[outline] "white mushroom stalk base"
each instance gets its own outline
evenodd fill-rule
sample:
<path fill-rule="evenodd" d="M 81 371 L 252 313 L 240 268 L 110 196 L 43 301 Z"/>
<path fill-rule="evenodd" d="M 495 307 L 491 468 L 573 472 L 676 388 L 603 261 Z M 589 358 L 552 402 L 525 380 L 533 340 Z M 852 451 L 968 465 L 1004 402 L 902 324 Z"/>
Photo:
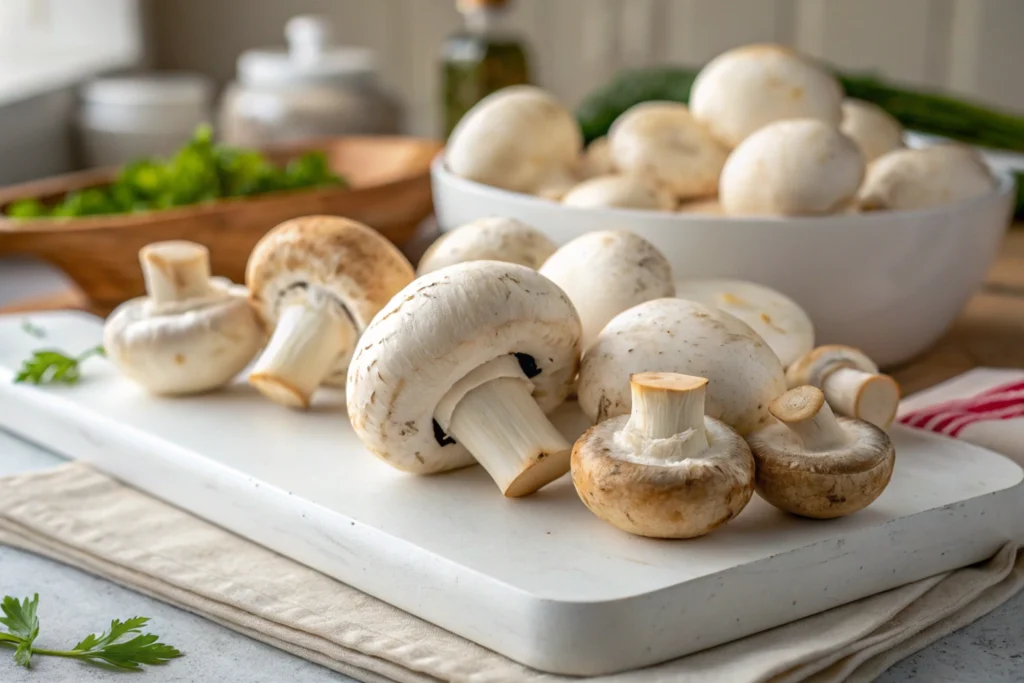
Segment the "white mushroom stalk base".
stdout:
<path fill-rule="evenodd" d="M 312 301 L 287 306 L 282 312 L 268 345 L 258 359 L 249 377 L 249 382 L 271 400 L 290 407 L 307 408 L 315 390 L 331 372 L 339 358 L 351 353 L 358 335 L 352 323 L 328 304 L 317 306 Z"/>
<path fill-rule="evenodd" d="M 803 386 L 789 391 L 774 400 L 770 406 L 770 412 L 793 432 L 809 452 L 829 452 L 847 445 L 850 438 L 838 423 L 823 393 L 815 387 Z"/>
<path fill-rule="evenodd" d="M 648 372 L 635 374 L 630 378 L 632 401 L 630 416 L 624 428 L 618 437 L 639 462 L 650 464 L 670 464 L 698 456 L 709 448 L 704 420 L 705 392 L 708 379 L 677 374 Z"/>
<path fill-rule="evenodd" d="M 199 244 L 185 241 L 165 241 L 147 245 L 140 250 L 139 254 L 147 295 L 155 309 L 174 308 L 176 304 L 188 303 L 192 304 L 211 297 L 224 296 L 211 284 L 209 256 L 207 248 Z"/>
<path fill-rule="evenodd" d="M 887 375 L 867 372 L 852 368 L 843 367 L 833 371 L 824 378 L 821 388 L 828 403 L 840 414 L 863 420 L 883 429 L 891 424 L 897 412 L 900 396 L 899 387 L 895 380 Z"/>
<path fill-rule="evenodd" d="M 533 385 L 522 372 L 514 356 L 509 355 L 494 360 L 476 369 L 454 386 L 439 403 L 435 418 L 444 430 L 466 448 L 484 468 L 507 497 L 518 497 L 530 494 L 569 471 L 572 444 L 551 423 L 532 397 Z"/>

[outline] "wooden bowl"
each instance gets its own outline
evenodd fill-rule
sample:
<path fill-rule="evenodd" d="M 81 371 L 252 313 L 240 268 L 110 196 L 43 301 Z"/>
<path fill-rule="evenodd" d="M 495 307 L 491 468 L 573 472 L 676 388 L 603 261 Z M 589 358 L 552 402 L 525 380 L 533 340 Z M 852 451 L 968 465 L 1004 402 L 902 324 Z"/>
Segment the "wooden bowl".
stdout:
<path fill-rule="evenodd" d="M 411 238 L 419 224 L 432 212 L 429 166 L 443 144 L 432 140 L 397 137 L 352 137 L 315 140 L 263 150 L 268 157 L 279 163 L 314 149 L 325 151 L 331 168 L 345 177 L 350 187 L 282 192 L 249 198 L 230 199 L 148 213 L 62 219 L 16 220 L 0 217 L 0 254 L 33 255 L 58 266 L 82 291 L 91 309 L 105 314 L 122 302 L 145 292 L 137 252 L 146 244 L 161 240 L 182 239 L 204 244 L 210 249 L 213 273 L 242 283 L 247 257 L 261 236 L 279 223 L 300 216 L 317 214 L 338 215 L 358 220 L 378 230 L 399 246 Z M 55 199 L 69 192 L 107 184 L 116 176 L 117 169 L 97 169 L 30 182 L 0 190 L 0 208 L 24 198 Z"/>

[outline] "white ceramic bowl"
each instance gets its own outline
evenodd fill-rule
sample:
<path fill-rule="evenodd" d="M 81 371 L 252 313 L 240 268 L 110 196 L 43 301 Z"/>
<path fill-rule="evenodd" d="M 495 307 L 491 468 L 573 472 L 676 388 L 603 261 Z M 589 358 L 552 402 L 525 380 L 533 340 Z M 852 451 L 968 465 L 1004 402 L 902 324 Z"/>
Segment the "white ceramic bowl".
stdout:
<path fill-rule="evenodd" d="M 485 216 L 514 217 L 539 229 L 560 244 L 592 230 L 627 229 L 641 235 L 661 249 L 672 263 L 676 278 L 739 278 L 763 284 L 790 296 L 808 312 L 815 324 L 818 343 L 845 343 L 862 349 L 884 367 L 908 360 L 937 341 L 982 282 L 1008 227 L 1015 189 L 1012 175 L 998 170 L 998 188 L 991 194 L 938 209 L 784 219 L 770 218 L 741 218 L 632 210 L 570 207 L 532 196 L 501 190 L 456 177 L 445 168 L 440 155 L 432 165 L 433 198 L 439 227 L 446 230 Z"/>

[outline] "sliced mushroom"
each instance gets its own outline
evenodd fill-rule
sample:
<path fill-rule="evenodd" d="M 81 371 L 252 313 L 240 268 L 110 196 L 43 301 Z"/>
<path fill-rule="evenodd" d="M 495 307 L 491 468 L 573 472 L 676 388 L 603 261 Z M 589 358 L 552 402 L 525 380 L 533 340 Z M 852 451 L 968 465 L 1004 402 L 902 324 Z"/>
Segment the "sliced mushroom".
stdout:
<path fill-rule="evenodd" d="M 656 538 L 690 538 L 704 535 L 738 515 L 752 497 L 754 486 L 754 460 L 744 439 L 726 424 L 703 414 L 707 379 L 671 373 L 648 373 L 631 375 L 632 413 L 607 420 L 591 428 L 573 445 L 571 470 L 573 482 L 582 501 L 596 516 L 629 533 Z"/>
<path fill-rule="evenodd" d="M 366 329 L 352 363 L 347 384 L 348 413 L 356 433 L 371 452 L 398 469 L 423 474 L 444 471 L 480 462 L 506 497 L 527 495 L 568 472 L 571 445 L 545 416 L 565 400 L 579 365 L 580 322 L 570 300 L 557 286 L 533 270 L 520 265 L 491 261 L 472 261 L 430 272 L 397 294 Z"/>
<path fill-rule="evenodd" d="M 783 46 L 759 44 L 740 47 L 726 52 L 708 62 L 698 74 L 691 89 L 689 104 L 695 118 L 705 124 L 715 137 L 730 149 L 735 148 L 750 135 L 764 126 L 781 120 L 801 118 L 817 119 L 836 127 L 841 121 L 842 87 L 834 76 L 816 63 Z"/>
<path fill-rule="evenodd" d="M 493 260 L 515 263 L 536 269 L 557 249 L 557 245 L 540 231 L 515 219 L 489 216 L 458 227 L 443 234 L 428 248 L 419 261 L 416 274 L 422 275 L 456 263 L 478 260 Z"/>
<path fill-rule="evenodd" d="M 750 435 L 748 439 L 756 464 L 756 489 L 759 495 L 775 507 L 794 514 L 817 519 L 826 519 L 849 515 L 866 507 L 879 497 L 890 481 L 895 461 L 895 452 L 889 437 L 880 428 L 861 420 L 835 417 L 820 390 L 814 387 L 803 386 L 788 391 L 770 404 L 770 411 L 780 422 Z"/>
<path fill-rule="evenodd" d="M 677 199 L 696 198 L 715 194 L 718 178 L 728 153 L 691 114 L 685 105 L 668 102 L 646 102 L 635 106 L 619 116 L 610 128 L 609 137 L 612 161 L 618 171 L 625 174 L 646 175 L 665 188 Z"/>
<path fill-rule="evenodd" d="M 254 249 L 247 264 L 246 279 L 252 298 L 266 326 L 274 329 L 271 339 L 249 375 L 249 382 L 270 399 L 285 406 L 307 408 L 318 385 L 343 386 L 351 354 L 362 330 L 381 307 L 414 277 L 413 269 L 401 252 L 383 236 L 361 223 L 339 217 L 309 216 L 284 222 L 263 236 Z"/>
<path fill-rule="evenodd" d="M 611 320 L 583 356 L 577 388 L 580 407 L 592 421 L 597 422 L 628 413 L 631 407 L 629 376 L 634 373 L 649 371 L 682 373 L 707 378 L 710 382 L 707 395 L 707 414 L 723 421 L 744 435 L 764 426 L 771 419 L 767 409 L 768 403 L 787 389 L 781 362 L 764 341 L 746 324 L 723 311 L 678 298 L 664 298 L 646 302 L 628 309 Z"/>
<path fill-rule="evenodd" d="M 903 147 L 903 130 L 898 120 L 874 103 L 848 97 L 842 104 L 842 112 L 843 116 L 840 130 L 857 144 L 868 163 L 888 152 Z"/>
<path fill-rule="evenodd" d="M 740 319 L 760 335 L 779 358 L 785 368 L 813 349 L 815 336 L 813 324 L 806 312 L 791 299 L 772 289 L 755 283 L 738 280 L 715 279 L 711 280 L 689 280 L 676 282 L 676 296 L 718 308 Z"/>
<path fill-rule="evenodd" d="M 104 326 L 104 347 L 108 357 L 121 372 L 153 394 L 164 395 L 192 394 L 212 390 L 229 382 L 252 360 L 265 340 L 264 331 L 243 287 L 210 276 L 209 252 L 205 246 L 187 241 L 167 241 L 146 245 L 139 254 L 148 295 L 122 303 L 107 319 Z"/>
<path fill-rule="evenodd" d="M 575 168 L 582 148 L 582 136 L 575 118 L 548 93 L 534 86 L 521 85 L 504 88 L 485 97 L 464 115 L 452 132 L 447 142 L 445 156 L 446 165 L 455 175 L 488 185 L 514 191 L 533 193 L 558 170 Z"/>
<path fill-rule="evenodd" d="M 648 241 L 627 230 L 589 232 L 563 245 L 544 262 L 539 272 L 566 292 L 578 312 L 583 332 L 582 342 L 584 351 L 591 345 L 603 327 L 614 317 L 626 309 L 648 300 L 675 295 L 671 265 L 662 253 Z"/>
<path fill-rule="evenodd" d="M 645 177 L 636 175 L 603 175 L 586 180 L 572 188 L 561 201 L 566 205 L 580 207 L 609 207 L 671 211 L 675 205 L 675 200 L 671 194 Z"/>
<path fill-rule="evenodd" d="M 612 159 L 609 141 L 607 136 L 602 136 L 592 141 L 583 151 L 579 168 L 580 174 L 583 179 L 612 174 L 616 172 Z"/>
<path fill-rule="evenodd" d="M 996 185 L 995 177 L 982 157 L 973 148 L 957 144 L 942 144 L 916 149 L 898 149 L 876 159 L 869 167 L 862 186 L 857 194 L 858 205 L 862 211 L 888 210 L 911 210 L 947 205 L 992 192 Z"/>
<path fill-rule="evenodd" d="M 786 377 L 789 388 L 808 385 L 820 388 L 831 407 L 842 415 L 862 420 L 884 429 L 891 424 L 897 412 L 900 396 L 900 386 L 891 376 L 879 373 L 877 365 L 859 349 L 842 345 L 825 345 L 815 348 L 787 368 Z"/>
<path fill-rule="evenodd" d="M 722 172 L 719 188 L 719 199 L 728 215 L 812 215 L 838 212 L 856 194 L 865 173 L 864 158 L 856 144 L 832 125 L 815 119 L 794 119 L 769 124 L 746 138 L 731 154 Z"/>

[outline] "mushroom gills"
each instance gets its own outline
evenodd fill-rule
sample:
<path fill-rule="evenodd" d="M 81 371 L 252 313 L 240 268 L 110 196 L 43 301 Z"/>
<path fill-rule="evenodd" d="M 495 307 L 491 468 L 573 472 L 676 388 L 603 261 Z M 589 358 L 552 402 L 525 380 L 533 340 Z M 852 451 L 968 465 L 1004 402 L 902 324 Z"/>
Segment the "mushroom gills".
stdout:
<path fill-rule="evenodd" d="M 623 441 L 620 445 L 633 451 L 636 461 L 653 464 L 678 462 L 698 456 L 709 448 L 704 422 L 705 389 L 708 379 L 672 373 L 642 373 L 634 376 L 631 382 L 632 409 L 625 427 L 615 438 Z"/>
<path fill-rule="evenodd" d="M 358 331 L 346 308 L 328 296 L 310 291 L 304 301 L 287 305 L 282 311 L 277 325 L 266 348 L 259 357 L 248 379 L 262 393 L 275 402 L 295 407 L 307 407 L 313 393 L 339 362 L 351 354 L 358 338 Z"/>
<path fill-rule="evenodd" d="M 434 418 L 442 430 L 464 446 L 485 469 L 507 497 L 518 497 L 531 493 L 568 472 L 572 445 L 551 423 L 532 397 L 533 385 L 524 373 L 518 355 L 509 354 L 498 357 L 476 368 L 461 379 L 442 397 L 435 411 Z"/>

